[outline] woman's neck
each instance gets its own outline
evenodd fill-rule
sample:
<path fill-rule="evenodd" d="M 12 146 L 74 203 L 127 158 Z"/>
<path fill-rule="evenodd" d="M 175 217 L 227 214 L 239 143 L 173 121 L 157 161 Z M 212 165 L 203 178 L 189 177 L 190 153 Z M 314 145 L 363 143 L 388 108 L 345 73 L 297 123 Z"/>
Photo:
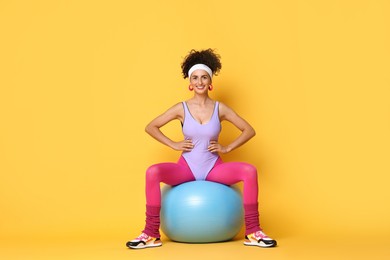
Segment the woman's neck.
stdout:
<path fill-rule="evenodd" d="M 193 98 L 189 99 L 192 100 L 190 101 L 199 105 L 204 105 L 213 100 L 206 94 L 204 95 L 197 95 L 195 94 Z"/>

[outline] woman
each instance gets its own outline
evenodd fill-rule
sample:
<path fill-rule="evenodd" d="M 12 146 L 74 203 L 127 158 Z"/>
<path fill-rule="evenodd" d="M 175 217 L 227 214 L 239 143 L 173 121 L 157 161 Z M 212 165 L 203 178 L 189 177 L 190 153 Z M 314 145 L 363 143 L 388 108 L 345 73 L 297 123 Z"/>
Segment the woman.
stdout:
<path fill-rule="evenodd" d="M 149 167 L 146 172 L 146 225 L 140 236 L 126 243 L 129 248 L 144 248 L 162 246 L 159 233 L 161 200 L 160 181 L 169 185 L 176 185 L 186 182 L 197 180 L 205 180 L 230 185 L 243 181 L 243 199 L 245 218 L 245 245 L 265 247 L 276 247 L 276 241 L 268 237 L 262 230 L 259 223 L 257 171 L 255 167 L 249 164 L 240 162 L 223 162 L 218 155 L 227 153 L 241 146 L 254 136 L 255 132 L 252 126 L 226 105 L 210 98 L 208 92 L 213 90 L 212 79 L 221 69 L 220 56 L 210 49 L 199 51 L 192 50 L 185 58 L 181 66 L 184 78 L 188 77 L 190 81 L 189 90 L 193 92 L 193 97 L 187 101 L 178 103 L 150 122 L 146 127 L 145 131 L 158 141 L 182 153 L 177 163 L 161 163 Z M 218 142 L 218 137 L 221 130 L 221 124 L 222 120 L 227 120 L 239 129 L 241 133 L 234 141 L 225 146 Z M 171 140 L 160 131 L 161 127 L 173 120 L 180 120 L 185 140 L 177 142 Z"/>

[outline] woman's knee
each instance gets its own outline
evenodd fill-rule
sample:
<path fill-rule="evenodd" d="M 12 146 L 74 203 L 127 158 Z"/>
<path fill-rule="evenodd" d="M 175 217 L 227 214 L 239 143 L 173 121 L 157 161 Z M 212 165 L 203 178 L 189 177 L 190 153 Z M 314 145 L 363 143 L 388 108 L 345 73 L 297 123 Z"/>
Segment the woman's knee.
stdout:
<path fill-rule="evenodd" d="M 245 179 L 250 180 L 256 180 L 257 182 L 257 168 L 253 165 L 247 163 L 243 163 L 242 170 L 244 174 L 245 178 Z"/>
<path fill-rule="evenodd" d="M 159 168 L 160 168 L 158 164 L 157 164 L 150 166 L 146 171 L 146 180 L 147 182 L 160 181 L 160 172 L 161 172 Z"/>

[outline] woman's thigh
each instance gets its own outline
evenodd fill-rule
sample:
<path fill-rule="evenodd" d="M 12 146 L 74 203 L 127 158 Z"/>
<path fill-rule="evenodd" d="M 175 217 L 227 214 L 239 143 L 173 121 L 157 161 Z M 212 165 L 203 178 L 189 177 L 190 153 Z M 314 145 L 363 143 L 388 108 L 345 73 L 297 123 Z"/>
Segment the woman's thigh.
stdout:
<path fill-rule="evenodd" d="M 257 181 L 257 172 L 256 168 L 252 165 L 247 163 L 241 162 L 227 162 L 217 161 L 215 167 L 211 170 L 206 179 L 206 180 L 211 181 L 222 183 L 227 185 L 231 185 L 241 181 L 246 181 L 244 180 L 252 179 Z"/>
<path fill-rule="evenodd" d="M 169 185 L 177 185 L 186 182 L 195 180 L 194 176 L 184 159 L 181 157 L 177 163 L 162 163 L 156 164 L 150 167 L 147 172 L 148 177 L 149 181 L 154 182 L 162 182 Z"/>

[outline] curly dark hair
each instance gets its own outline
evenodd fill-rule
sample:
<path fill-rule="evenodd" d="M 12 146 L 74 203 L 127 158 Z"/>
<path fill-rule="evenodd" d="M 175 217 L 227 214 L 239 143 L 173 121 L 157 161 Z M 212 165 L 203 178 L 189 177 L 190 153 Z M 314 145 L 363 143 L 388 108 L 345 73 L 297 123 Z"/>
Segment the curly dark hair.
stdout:
<path fill-rule="evenodd" d="M 189 53 L 184 59 L 183 63 L 181 64 L 182 72 L 184 79 L 188 77 L 189 77 L 188 72 L 191 67 L 196 64 L 204 64 L 208 66 L 212 71 L 213 75 L 217 75 L 220 70 L 222 66 L 220 59 L 221 58 L 214 50 L 209 48 L 209 49 L 198 51 L 192 49 Z"/>

